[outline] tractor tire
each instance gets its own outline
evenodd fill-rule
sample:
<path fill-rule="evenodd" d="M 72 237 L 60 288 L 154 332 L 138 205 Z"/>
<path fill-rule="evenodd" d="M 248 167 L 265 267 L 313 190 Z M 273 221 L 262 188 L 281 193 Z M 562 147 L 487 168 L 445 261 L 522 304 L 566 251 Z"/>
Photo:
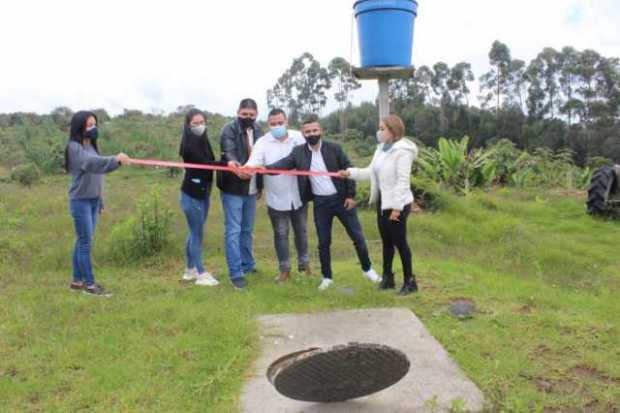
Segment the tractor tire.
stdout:
<path fill-rule="evenodd" d="M 596 171 L 592 177 L 591 184 L 588 190 L 587 210 L 590 215 L 606 215 L 610 212 L 607 200 L 617 184 L 617 178 L 614 169 L 608 166 L 605 166 Z"/>

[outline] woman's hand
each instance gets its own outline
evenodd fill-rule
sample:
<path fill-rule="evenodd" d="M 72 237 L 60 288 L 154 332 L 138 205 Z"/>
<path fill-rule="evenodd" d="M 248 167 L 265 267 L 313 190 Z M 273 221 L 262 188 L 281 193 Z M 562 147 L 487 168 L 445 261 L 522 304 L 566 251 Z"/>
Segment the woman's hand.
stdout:
<path fill-rule="evenodd" d="M 397 210 L 392 210 L 392 211 L 389 218 L 390 221 L 400 222 L 400 219 L 401 211 Z"/>
<path fill-rule="evenodd" d="M 351 174 L 348 170 L 340 170 L 339 172 L 338 170 L 338 175 L 342 178 L 350 178 Z"/>
<path fill-rule="evenodd" d="M 120 154 L 116 155 L 116 159 L 121 165 L 129 163 L 129 162 L 131 158 L 127 155 L 124 153 L 118 153 Z"/>

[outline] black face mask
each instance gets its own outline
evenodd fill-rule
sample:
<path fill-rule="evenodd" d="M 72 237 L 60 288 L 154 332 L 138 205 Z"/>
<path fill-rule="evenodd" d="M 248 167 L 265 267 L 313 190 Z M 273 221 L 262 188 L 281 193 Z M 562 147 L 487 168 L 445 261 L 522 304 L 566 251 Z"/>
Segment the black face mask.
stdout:
<path fill-rule="evenodd" d="M 305 138 L 308 144 L 312 146 L 314 146 L 319 143 L 320 139 L 321 139 L 321 135 L 312 135 L 308 136 L 305 136 Z"/>
<path fill-rule="evenodd" d="M 242 126 L 242 127 L 246 128 L 246 129 L 251 127 L 254 125 L 255 119 L 251 118 L 243 118 L 239 117 L 239 121 Z"/>
<path fill-rule="evenodd" d="M 96 127 L 91 128 L 93 129 L 87 130 L 84 134 L 84 138 L 90 139 L 91 141 L 95 141 L 98 137 L 98 128 Z"/>

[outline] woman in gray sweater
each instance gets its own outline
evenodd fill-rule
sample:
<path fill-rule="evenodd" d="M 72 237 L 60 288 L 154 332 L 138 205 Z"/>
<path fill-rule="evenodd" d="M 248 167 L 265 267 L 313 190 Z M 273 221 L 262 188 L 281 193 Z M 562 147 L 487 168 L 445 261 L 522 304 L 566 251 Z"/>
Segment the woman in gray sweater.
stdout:
<path fill-rule="evenodd" d="M 117 169 L 131 158 L 122 153 L 115 156 L 100 156 L 97 143 L 98 132 L 96 115 L 92 112 L 80 111 L 72 116 L 69 141 L 65 150 L 65 169 L 72 177 L 69 191 L 70 209 L 73 219 L 77 238 L 73 254 L 73 280 L 69 287 L 75 291 L 83 291 L 88 294 L 99 296 L 110 296 L 103 287 L 95 283 L 91 260 L 92 239 L 94 234 L 98 214 L 103 210 L 102 194 L 103 180 L 103 174 L 109 173 Z"/>

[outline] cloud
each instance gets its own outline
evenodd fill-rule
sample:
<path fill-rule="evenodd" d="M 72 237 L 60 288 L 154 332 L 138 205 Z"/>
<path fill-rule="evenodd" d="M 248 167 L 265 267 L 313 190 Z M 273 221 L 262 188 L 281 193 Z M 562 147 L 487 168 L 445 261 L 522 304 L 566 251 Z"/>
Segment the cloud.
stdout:
<path fill-rule="evenodd" d="M 249 96 L 259 100 L 263 113 L 266 108 L 265 93 L 294 58 L 308 50 L 325 65 L 334 56 L 351 57 L 352 0 L 263 0 L 259 1 L 233 0 L 222 2 L 187 0 L 148 3 L 110 0 L 98 8 L 75 0 L 40 1 L 23 0 L 4 4 L 0 16 L 0 36 L 3 40 L 2 61 L 0 68 L 0 112 L 17 111 L 48 112 L 56 106 L 65 105 L 74 109 L 104 107 L 113 113 L 121 112 L 123 108 L 172 111 L 179 105 L 192 103 L 211 111 L 232 115 L 239 100 Z M 615 34 L 620 12 L 613 0 L 523 0 L 519 2 L 472 0 L 466 2 L 451 0 L 421 0 L 416 25 L 414 60 L 416 65 L 431 65 L 440 60 L 452 64 L 462 61 L 472 62 L 477 77 L 488 69 L 488 50 L 496 38 L 509 45 L 515 58 L 532 59 L 542 48 L 572 45 L 579 49 L 593 48 L 605 55 L 620 56 L 620 38 Z M 355 101 L 372 100 L 376 94 L 375 82 L 367 81 L 355 95 Z M 352 56 L 357 61 L 356 44 Z"/>

